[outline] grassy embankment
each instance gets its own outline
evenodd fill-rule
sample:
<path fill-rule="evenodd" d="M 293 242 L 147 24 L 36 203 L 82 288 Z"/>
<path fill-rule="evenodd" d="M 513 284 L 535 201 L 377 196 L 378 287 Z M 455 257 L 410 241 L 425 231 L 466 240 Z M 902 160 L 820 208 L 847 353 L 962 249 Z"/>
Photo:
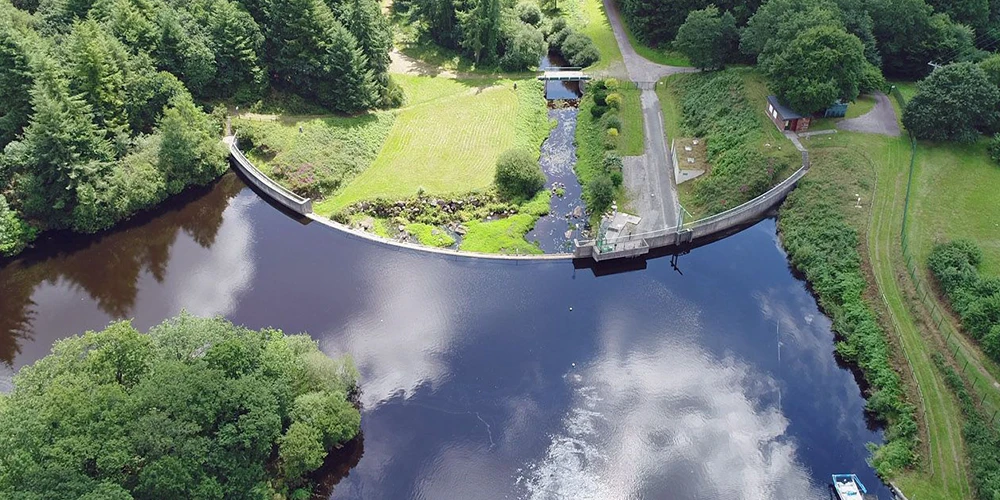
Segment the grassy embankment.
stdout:
<path fill-rule="evenodd" d="M 836 350 L 840 356 L 860 367 L 869 386 L 867 408 L 886 423 L 885 443 L 873 449 L 871 463 L 882 477 L 893 477 L 916 461 L 918 430 L 914 407 L 907 402 L 906 388 L 899 374 L 894 369 L 889 338 L 878 322 L 875 310 L 867 299 L 873 297 L 862 266 L 860 235 L 866 232 L 869 220 L 866 213 L 854 207 L 853 192 L 871 192 L 876 174 L 862 155 L 852 150 L 837 148 L 825 148 L 814 153 L 812 171 L 789 196 L 781 208 L 779 224 L 783 242 L 793 266 L 805 274 L 824 312 L 831 317 L 838 336 Z"/>
<path fill-rule="evenodd" d="M 851 155 L 874 173 L 874 188 L 867 191 L 858 186 L 840 185 L 838 189 L 847 196 L 862 194 L 862 206 L 870 206 L 870 221 L 866 227 L 857 227 L 862 233 L 863 264 L 870 267 L 869 283 L 873 278 L 879 289 L 869 291 L 869 302 L 882 312 L 882 327 L 896 332 L 889 337 L 896 353 L 895 362 L 909 388 L 909 399 L 916 405 L 920 426 L 920 460 L 914 467 L 893 473 L 890 477 L 911 498 L 941 499 L 969 497 L 970 490 L 964 467 L 964 445 L 961 434 L 962 421 L 956 401 L 949 392 L 941 374 L 934 368 L 931 355 L 940 349 L 941 340 L 927 331 L 927 325 L 912 314 L 913 293 L 906 283 L 900 283 L 905 268 L 899 243 L 910 154 L 909 139 L 841 132 L 831 136 L 821 136 L 805 140 L 806 147 L 810 148 L 814 161 L 812 170 L 807 178 L 811 182 L 822 182 L 828 159 Z M 854 201 L 842 199 L 840 203 L 845 212 L 865 210 L 854 208 Z"/>
<path fill-rule="evenodd" d="M 801 156 L 794 146 L 766 117 L 764 104 L 768 92 L 761 76 L 752 70 L 739 68 L 712 73 L 672 75 L 657 85 L 657 93 L 663 110 L 665 131 L 669 139 L 699 138 L 705 141 L 709 168 L 703 176 L 680 185 L 678 191 L 681 204 L 696 219 L 726 210 L 754 198 L 785 178 L 801 165 Z"/>

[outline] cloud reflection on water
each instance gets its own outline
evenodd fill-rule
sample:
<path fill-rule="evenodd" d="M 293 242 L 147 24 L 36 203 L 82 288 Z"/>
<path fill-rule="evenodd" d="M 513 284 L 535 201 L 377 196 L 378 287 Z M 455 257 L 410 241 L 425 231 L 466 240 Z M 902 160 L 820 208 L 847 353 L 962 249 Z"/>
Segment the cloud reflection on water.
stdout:
<path fill-rule="evenodd" d="M 635 331 L 648 326 L 629 319 L 627 315 L 607 312 L 600 327 L 601 350 L 593 361 L 568 372 L 565 378 L 574 393 L 574 403 L 563 418 L 561 429 L 552 436 L 544 458 L 528 467 L 524 481 L 529 499 L 557 499 L 654 498 L 672 490 L 674 498 L 726 498 L 730 499 L 815 498 L 823 494 L 810 483 L 809 474 L 798 461 L 795 443 L 784 437 L 789 422 L 775 407 L 761 407 L 758 400 L 774 391 L 775 380 L 732 357 L 717 359 L 695 342 L 700 328 L 693 319 L 697 314 L 676 315 L 669 327 L 681 333 L 664 331 L 659 335 L 644 335 Z"/>

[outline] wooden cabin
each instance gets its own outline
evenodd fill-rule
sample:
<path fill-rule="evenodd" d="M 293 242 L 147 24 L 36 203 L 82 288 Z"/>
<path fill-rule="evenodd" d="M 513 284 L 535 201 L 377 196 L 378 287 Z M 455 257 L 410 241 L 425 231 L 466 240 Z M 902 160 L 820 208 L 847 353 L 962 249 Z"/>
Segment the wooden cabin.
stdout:
<path fill-rule="evenodd" d="M 797 113 L 790 108 L 780 103 L 776 96 L 771 95 L 767 97 L 767 113 L 779 130 L 786 131 L 799 132 L 806 131 L 810 124 L 811 118 Z"/>

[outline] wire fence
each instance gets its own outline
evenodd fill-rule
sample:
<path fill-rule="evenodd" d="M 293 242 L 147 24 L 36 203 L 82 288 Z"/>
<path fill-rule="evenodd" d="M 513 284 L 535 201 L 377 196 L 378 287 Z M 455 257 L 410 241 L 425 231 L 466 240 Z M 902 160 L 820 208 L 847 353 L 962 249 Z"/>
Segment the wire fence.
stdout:
<path fill-rule="evenodd" d="M 986 363 L 982 367 L 988 374 L 983 374 L 975 355 L 962 341 L 963 333 L 959 332 L 952 320 L 949 312 L 942 309 L 936 297 L 936 290 L 928 281 L 920 266 L 920 262 L 911 248 L 907 230 L 911 189 L 916 156 L 916 140 L 910 133 L 911 156 L 904 205 L 903 220 L 900 239 L 903 258 L 916 295 L 929 317 L 931 323 L 942 336 L 946 348 L 954 359 L 959 371 L 968 381 L 972 391 L 987 417 L 999 431 L 1000 423 L 997 418 L 1000 414 L 1000 388 L 992 380 L 1000 377 L 995 368 Z M 895 85 L 890 91 L 901 107 L 905 109 L 905 99 Z"/>

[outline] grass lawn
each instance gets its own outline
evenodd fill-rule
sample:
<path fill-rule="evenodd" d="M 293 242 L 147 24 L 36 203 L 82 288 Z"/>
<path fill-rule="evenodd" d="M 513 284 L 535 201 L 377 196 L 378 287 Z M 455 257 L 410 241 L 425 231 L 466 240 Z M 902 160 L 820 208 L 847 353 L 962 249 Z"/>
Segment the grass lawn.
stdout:
<path fill-rule="evenodd" d="M 588 36 L 592 39 L 600 54 L 600 60 L 587 69 L 594 71 L 611 70 L 615 69 L 624 70 L 622 63 L 623 59 L 604 9 L 601 0 L 563 0 L 559 5 L 560 9 L 564 11 L 568 22 L 573 28 Z"/>
<path fill-rule="evenodd" d="M 866 94 L 858 97 L 856 101 L 848 105 L 847 112 L 845 118 L 850 119 L 859 117 L 867 113 L 873 109 L 877 101 L 873 95 Z"/>
<path fill-rule="evenodd" d="M 536 154 L 549 129 L 544 98 L 538 81 L 532 80 L 518 81 L 518 90 L 512 90 L 513 80 L 455 80 L 412 77 L 398 78 L 411 103 L 401 110 L 383 147 L 371 166 L 359 175 L 335 196 L 314 205 L 314 210 L 321 215 L 327 215 L 354 202 L 377 197 L 404 198 L 415 195 L 421 187 L 428 194 L 444 195 L 485 189 L 492 184 L 496 159 L 503 150 L 515 147 L 527 149 Z"/>
<path fill-rule="evenodd" d="M 644 120 L 640 98 L 640 91 L 634 89 L 620 90 L 623 100 L 620 115 L 622 126 L 617 142 L 618 149 L 621 154 L 627 156 L 635 156 L 642 155 L 644 151 Z"/>
<path fill-rule="evenodd" d="M 957 239 L 970 239 L 983 249 L 984 258 L 980 270 L 986 275 L 1000 276 L 1000 206 L 997 196 L 1000 191 L 1000 167 L 989 158 L 987 152 L 987 138 L 975 144 L 935 143 L 919 142 L 911 196 L 909 227 L 910 242 L 923 269 L 934 243 Z"/>
<path fill-rule="evenodd" d="M 523 213 L 492 221 L 472 221 L 466 224 L 468 231 L 460 243 L 460 250 L 483 253 L 522 254 L 539 254 L 544 253 L 535 244 L 525 240 L 524 235 L 531 230 L 537 219 L 537 215 Z"/>
<path fill-rule="evenodd" d="M 446 232 L 439 228 L 428 224 L 418 223 L 411 223 L 406 225 L 406 231 L 415 236 L 422 245 L 437 247 L 449 247 L 455 244 L 455 239 Z"/>
<path fill-rule="evenodd" d="M 898 360 L 904 380 L 911 384 L 911 400 L 917 407 L 921 417 L 922 461 L 917 469 L 901 473 L 894 481 L 909 498 L 934 499 L 970 498 L 971 492 L 965 473 L 965 452 L 961 433 L 962 421 L 958 406 L 939 372 L 933 365 L 930 354 L 939 349 L 939 339 L 929 335 L 925 326 L 914 317 L 910 294 L 900 280 L 905 273 L 899 239 L 909 160 L 909 143 L 905 137 L 895 138 L 846 132 L 811 138 L 804 143 L 813 153 L 814 164 L 808 178 L 836 178 L 843 158 L 865 163 L 874 174 L 873 190 L 861 193 L 863 207 L 871 207 L 868 226 L 859 226 L 882 303 L 889 313 L 888 320 L 893 328 L 893 342 L 906 356 Z M 842 201 L 850 206 L 850 196 L 864 189 L 867 183 L 844 183 L 846 198 Z M 859 218 L 853 217 L 853 223 L 858 223 Z"/>

